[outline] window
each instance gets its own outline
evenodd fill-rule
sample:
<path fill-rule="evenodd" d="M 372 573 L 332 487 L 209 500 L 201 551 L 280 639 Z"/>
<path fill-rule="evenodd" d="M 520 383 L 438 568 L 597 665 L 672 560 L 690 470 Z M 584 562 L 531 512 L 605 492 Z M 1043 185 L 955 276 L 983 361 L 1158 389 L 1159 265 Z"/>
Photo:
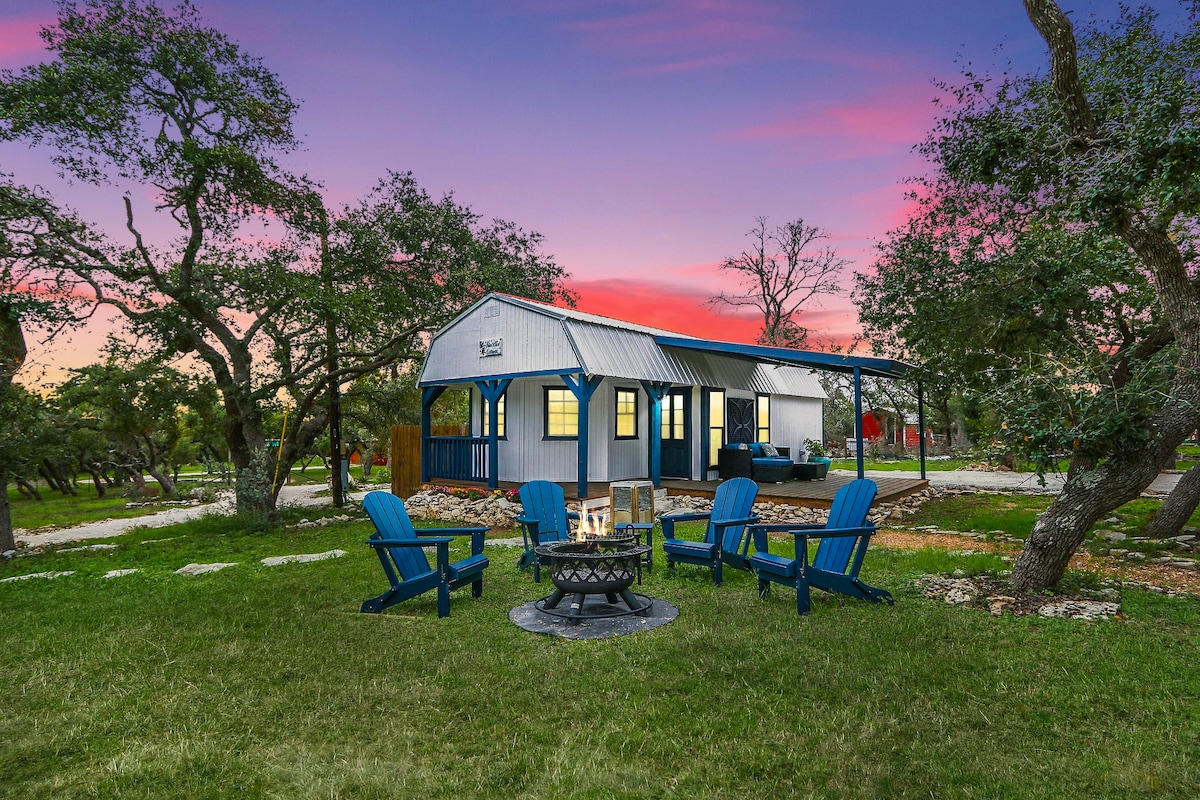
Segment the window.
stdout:
<path fill-rule="evenodd" d="M 760 442 L 770 442 L 770 395 L 756 395 L 756 436 L 755 441 Z"/>
<path fill-rule="evenodd" d="M 615 439 L 638 439 L 638 390 L 629 388 L 615 388 Z"/>
<path fill-rule="evenodd" d="M 716 468 L 717 464 L 718 452 L 724 443 L 725 433 L 725 391 L 717 389 L 708 390 L 708 468 Z"/>
<path fill-rule="evenodd" d="M 497 437 L 501 439 L 506 438 L 506 392 L 500 396 L 497 405 L 497 413 L 498 417 L 497 426 Z M 486 399 L 481 397 L 481 435 L 485 437 L 490 436 L 490 422 L 489 405 Z"/>
<path fill-rule="evenodd" d="M 545 438 L 549 439 L 560 438 L 565 439 L 578 437 L 578 402 L 570 388 L 544 387 L 545 395 Z"/>
<path fill-rule="evenodd" d="M 664 398 L 662 406 L 661 439 L 665 441 L 681 441 L 685 439 L 684 422 L 684 405 L 685 399 L 683 394 L 670 393 Z"/>

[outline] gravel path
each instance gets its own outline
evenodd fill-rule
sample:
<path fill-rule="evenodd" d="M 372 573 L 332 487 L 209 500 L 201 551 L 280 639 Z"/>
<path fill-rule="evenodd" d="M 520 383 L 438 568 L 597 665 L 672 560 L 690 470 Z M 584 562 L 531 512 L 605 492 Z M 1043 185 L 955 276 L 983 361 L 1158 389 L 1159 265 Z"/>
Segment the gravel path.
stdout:
<path fill-rule="evenodd" d="M 171 508 L 153 514 L 138 517 L 106 520 L 79 525 L 74 527 L 34 532 L 17 531 L 15 537 L 18 545 L 33 548 L 64 543 L 117 536 L 135 527 L 157 528 L 184 522 L 210 513 L 221 514 L 233 514 L 234 507 L 232 495 L 227 493 L 215 502 L 209 504 Z M 308 506 L 321 506 L 330 504 L 329 497 L 316 497 L 316 493 L 327 488 L 324 484 L 285 486 L 280 490 L 279 505 Z M 351 494 L 352 499 L 360 499 L 361 495 Z"/>

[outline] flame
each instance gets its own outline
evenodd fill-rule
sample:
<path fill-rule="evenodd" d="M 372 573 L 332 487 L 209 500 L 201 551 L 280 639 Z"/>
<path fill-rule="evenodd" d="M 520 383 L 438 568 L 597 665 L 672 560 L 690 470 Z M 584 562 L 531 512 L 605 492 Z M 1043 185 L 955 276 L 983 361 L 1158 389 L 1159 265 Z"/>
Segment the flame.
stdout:
<path fill-rule="evenodd" d="M 579 521 L 573 537 L 576 542 L 584 542 L 591 538 L 607 536 L 607 520 L 603 501 L 590 504 L 586 501 L 581 504 Z"/>

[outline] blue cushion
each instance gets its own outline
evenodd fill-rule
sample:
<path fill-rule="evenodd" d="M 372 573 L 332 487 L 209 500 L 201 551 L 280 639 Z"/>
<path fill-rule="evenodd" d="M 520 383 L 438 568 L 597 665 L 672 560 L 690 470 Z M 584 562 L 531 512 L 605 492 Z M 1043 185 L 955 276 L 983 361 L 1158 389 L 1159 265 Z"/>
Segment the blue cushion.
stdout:
<path fill-rule="evenodd" d="M 749 448 L 753 457 L 757 458 L 763 456 L 762 447 L 762 442 L 756 442 L 749 445 Z"/>
<path fill-rule="evenodd" d="M 756 467 L 779 466 L 789 466 L 793 462 L 787 457 L 778 456 L 776 457 L 761 457 L 752 459 L 752 464 Z"/>

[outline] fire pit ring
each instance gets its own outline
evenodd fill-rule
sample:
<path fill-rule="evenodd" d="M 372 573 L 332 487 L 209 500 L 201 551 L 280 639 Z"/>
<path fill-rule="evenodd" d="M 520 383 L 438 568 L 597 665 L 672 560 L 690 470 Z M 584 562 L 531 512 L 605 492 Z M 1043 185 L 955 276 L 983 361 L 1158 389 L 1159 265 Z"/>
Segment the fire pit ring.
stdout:
<path fill-rule="evenodd" d="M 537 610 L 546 614 L 569 620 L 573 625 L 588 619 L 603 619 L 629 615 L 647 616 L 653 604 L 652 598 L 632 592 L 630 588 L 638 576 L 642 557 L 651 550 L 648 545 L 638 544 L 634 535 L 597 537 L 581 542 L 564 541 L 551 543 L 534 548 L 537 555 L 548 560 L 551 580 L 557 590 L 534 603 Z M 585 608 L 586 595 L 603 595 L 610 605 L 609 609 Z M 569 595 L 573 598 L 569 609 L 563 610 L 557 607 Z M 624 601 L 625 609 L 616 605 Z"/>

